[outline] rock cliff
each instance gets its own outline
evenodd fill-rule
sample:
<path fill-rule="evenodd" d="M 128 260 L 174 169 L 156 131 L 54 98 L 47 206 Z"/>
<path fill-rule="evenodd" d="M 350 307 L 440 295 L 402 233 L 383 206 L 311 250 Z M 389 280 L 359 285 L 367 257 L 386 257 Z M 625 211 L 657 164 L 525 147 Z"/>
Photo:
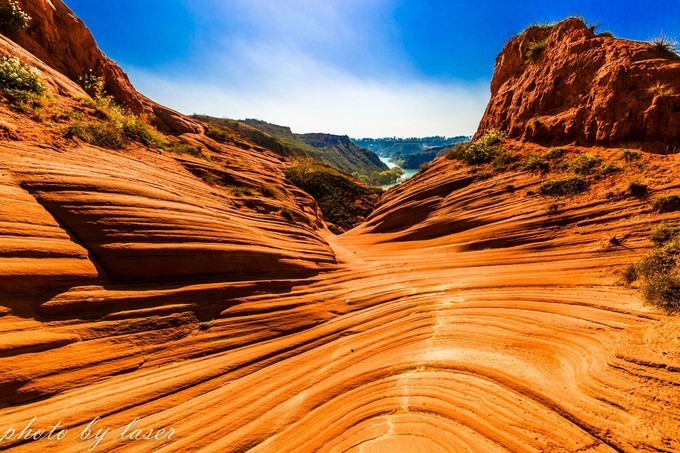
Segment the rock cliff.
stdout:
<path fill-rule="evenodd" d="M 660 153 L 677 152 L 680 147 L 680 57 L 660 46 L 612 37 L 608 34 L 596 34 L 579 19 L 571 18 L 552 26 L 533 26 L 509 40 L 497 58 L 491 86 L 491 99 L 474 138 L 478 138 L 490 129 L 503 130 L 511 138 L 548 144 L 589 144 L 643 147 L 647 150 Z"/>
<path fill-rule="evenodd" d="M 62 0 L 23 0 L 18 3 L 32 18 L 29 28 L 17 37 L 18 44 L 57 71 L 74 81 L 78 81 L 89 70 L 104 79 L 106 91 L 110 94 L 122 105 L 138 114 L 144 114 L 162 131 L 170 133 L 198 132 L 202 130 L 202 126 L 194 121 L 154 102 L 137 92 L 122 69 L 99 49 L 93 36 L 83 22 L 72 13 Z"/>

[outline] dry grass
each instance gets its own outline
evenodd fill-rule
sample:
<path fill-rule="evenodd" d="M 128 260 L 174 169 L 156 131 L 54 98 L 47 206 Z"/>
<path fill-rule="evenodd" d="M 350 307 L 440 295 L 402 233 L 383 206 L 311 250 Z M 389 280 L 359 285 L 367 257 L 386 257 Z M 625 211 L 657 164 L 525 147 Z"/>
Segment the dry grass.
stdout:
<path fill-rule="evenodd" d="M 540 57 L 547 46 L 548 42 L 548 38 L 544 39 L 530 42 L 525 52 L 525 57 L 527 62 L 534 62 Z"/>
<path fill-rule="evenodd" d="M 658 37 L 654 38 L 650 41 L 651 46 L 656 50 L 660 52 L 669 56 L 678 56 L 678 46 L 677 41 L 662 34 Z"/>
<path fill-rule="evenodd" d="M 656 97 L 668 97 L 674 95 L 675 91 L 672 87 L 667 84 L 659 82 L 657 82 L 651 86 L 646 91 Z"/>

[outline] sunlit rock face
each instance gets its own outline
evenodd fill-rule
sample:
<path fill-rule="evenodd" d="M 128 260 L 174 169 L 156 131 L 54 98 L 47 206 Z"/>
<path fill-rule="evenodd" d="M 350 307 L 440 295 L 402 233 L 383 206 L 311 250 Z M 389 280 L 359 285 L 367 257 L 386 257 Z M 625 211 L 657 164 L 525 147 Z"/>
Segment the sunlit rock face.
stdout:
<path fill-rule="evenodd" d="M 510 137 L 547 144 L 588 144 L 641 146 L 650 151 L 660 153 L 677 151 L 680 145 L 680 57 L 649 44 L 596 34 L 579 19 L 569 19 L 549 27 L 534 26 L 509 40 L 498 57 L 491 85 L 491 99 L 479 127 L 476 138 L 491 129 L 505 130 Z"/>

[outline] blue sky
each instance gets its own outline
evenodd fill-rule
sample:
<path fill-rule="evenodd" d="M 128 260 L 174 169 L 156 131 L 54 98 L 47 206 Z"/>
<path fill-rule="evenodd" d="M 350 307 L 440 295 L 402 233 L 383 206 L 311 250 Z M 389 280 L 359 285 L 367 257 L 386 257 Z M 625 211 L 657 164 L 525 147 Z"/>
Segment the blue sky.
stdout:
<path fill-rule="evenodd" d="M 618 36 L 645 41 L 662 33 L 678 38 L 680 33 L 680 3 L 676 0 L 582 0 L 560 1 L 534 0 L 487 0 L 465 1 L 422 0 L 87 0 L 65 0 L 90 28 L 102 49 L 126 70 L 135 86 L 146 95 L 185 114 L 202 113 L 233 118 L 253 117 L 290 126 L 297 132 L 328 132 L 356 136 L 405 136 L 473 134 L 486 105 L 495 57 L 509 38 L 533 22 L 554 22 L 570 15 L 579 15 Z"/>

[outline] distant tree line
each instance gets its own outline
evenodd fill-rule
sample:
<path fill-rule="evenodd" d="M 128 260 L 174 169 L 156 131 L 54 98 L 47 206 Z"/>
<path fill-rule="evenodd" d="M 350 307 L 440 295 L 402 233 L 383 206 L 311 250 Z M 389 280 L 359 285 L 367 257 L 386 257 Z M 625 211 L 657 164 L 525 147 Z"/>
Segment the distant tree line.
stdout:
<path fill-rule="evenodd" d="M 402 154 L 409 154 L 427 149 L 448 146 L 467 141 L 471 138 L 467 136 L 446 137 L 444 136 L 429 136 L 427 137 L 419 137 L 399 138 L 395 137 L 373 138 L 355 138 L 351 140 L 361 147 L 366 148 L 382 156 L 391 156 L 397 153 Z"/>

